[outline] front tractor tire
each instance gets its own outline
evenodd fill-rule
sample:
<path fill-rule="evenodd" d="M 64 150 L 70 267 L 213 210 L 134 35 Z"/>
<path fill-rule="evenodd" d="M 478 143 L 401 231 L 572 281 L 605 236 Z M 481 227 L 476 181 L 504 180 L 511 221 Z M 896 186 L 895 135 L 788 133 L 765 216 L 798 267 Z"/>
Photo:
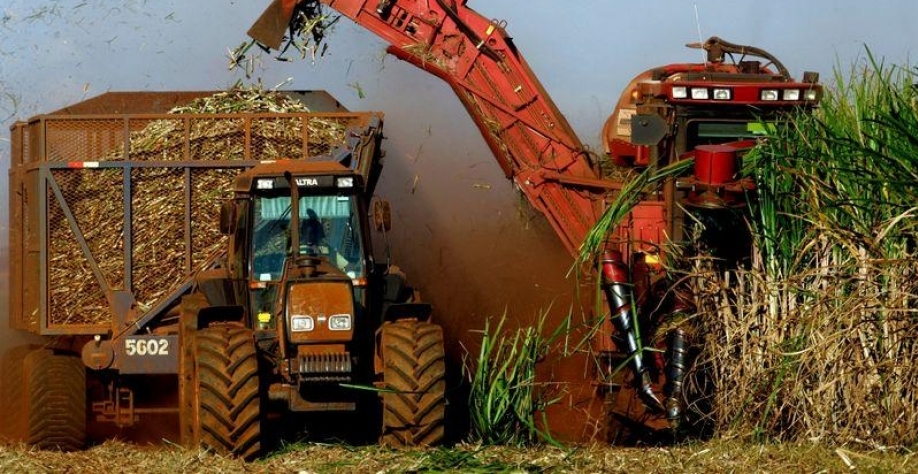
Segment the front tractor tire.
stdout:
<path fill-rule="evenodd" d="M 396 447 L 428 446 L 439 444 L 443 440 L 446 398 L 445 393 L 445 356 L 442 327 L 431 323 L 412 320 L 404 320 L 384 324 L 381 330 L 380 345 L 383 368 L 384 389 L 381 393 L 383 416 L 380 444 Z"/>
<path fill-rule="evenodd" d="M 195 334 L 194 355 L 194 374 L 197 400 L 192 430 L 195 444 L 212 450 L 220 454 L 230 455 L 250 460 L 261 453 L 261 399 L 258 362 L 252 331 L 243 327 L 226 324 L 201 329 Z"/>

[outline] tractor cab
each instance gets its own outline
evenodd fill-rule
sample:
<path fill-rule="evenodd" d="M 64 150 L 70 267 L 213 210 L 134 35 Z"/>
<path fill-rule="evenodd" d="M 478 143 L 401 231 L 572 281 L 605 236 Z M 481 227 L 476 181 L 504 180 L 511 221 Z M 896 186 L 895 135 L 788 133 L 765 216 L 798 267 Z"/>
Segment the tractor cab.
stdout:
<path fill-rule="evenodd" d="M 364 183 L 361 176 L 334 161 L 280 161 L 258 166 L 239 175 L 236 181 L 234 199 L 223 206 L 221 214 L 222 229 L 230 235 L 230 270 L 234 280 L 244 283 L 246 294 L 241 299 L 254 329 L 269 332 L 283 342 L 279 355 L 282 360 L 295 356 L 299 345 L 321 346 L 335 344 L 334 350 L 328 349 L 346 359 L 347 348 L 341 345 L 351 341 L 359 315 L 367 311 L 367 296 L 364 291 L 373 261 L 368 252 L 367 207 Z"/>

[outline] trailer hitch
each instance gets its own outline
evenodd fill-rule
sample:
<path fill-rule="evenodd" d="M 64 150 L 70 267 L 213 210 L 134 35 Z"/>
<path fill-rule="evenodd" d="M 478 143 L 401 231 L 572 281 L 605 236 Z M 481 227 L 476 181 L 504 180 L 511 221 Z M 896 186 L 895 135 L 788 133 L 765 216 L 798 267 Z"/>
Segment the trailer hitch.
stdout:
<path fill-rule="evenodd" d="M 664 405 L 653 392 L 650 376 L 644 364 L 642 351 L 638 343 L 638 336 L 634 324 L 632 304 L 632 293 L 629 286 L 627 268 L 624 263 L 620 252 L 608 250 L 603 255 L 600 263 L 603 289 L 610 309 L 610 317 L 623 342 L 623 348 L 631 362 L 631 368 L 635 377 L 636 390 L 643 403 L 650 409 L 659 412 L 665 412 Z"/>

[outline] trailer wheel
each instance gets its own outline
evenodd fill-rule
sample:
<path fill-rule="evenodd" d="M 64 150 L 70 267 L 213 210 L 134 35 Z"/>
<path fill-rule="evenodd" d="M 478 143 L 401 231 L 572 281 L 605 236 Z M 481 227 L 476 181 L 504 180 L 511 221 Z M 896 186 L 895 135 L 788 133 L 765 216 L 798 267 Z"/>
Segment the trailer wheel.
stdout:
<path fill-rule="evenodd" d="M 26 397 L 23 402 L 26 430 L 25 442 L 41 449 L 59 449 L 65 451 L 82 450 L 86 443 L 86 373 L 81 358 L 73 355 L 57 354 L 48 349 L 40 349 L 29 352 L 25 357 L 23 363 L 23 375 L 25 383 Z"/>
<path fill-rule="evenodd" d="M 197 398 L 194 432 L 198 444 L 220 453 L 251 459 L 261 453 L 261 400 L 257 356 L 252 331 L 235 325 L 218 325 L 199 330 L 195 337 L 195 381 Z"/>
<path fill-rule="evenodd" d="M 35 345 L 25 345 L 12 348 L 5 352 L 2 359 L 0 371 L 0 419 L 0 435 L 5 441 L 18 442 L 25 441 L 25 415 L 23 381 L 23 370 L 24 360 L 27 355 L 40 347 Z"/>
<path fill-rule="evenodd" d="M 381 348 L 384 367 L 384 382 L 386 390 L 382 392 L 382 406 L 383 412 L 381 444 L 398 447 L 413 446 L 428 446 L 440 443 L 444 436 L 445 398 L 445 357 L 442 328 L 432 323 L 412 320 L 405 320 L 384 324 L 381 331 Z"/>

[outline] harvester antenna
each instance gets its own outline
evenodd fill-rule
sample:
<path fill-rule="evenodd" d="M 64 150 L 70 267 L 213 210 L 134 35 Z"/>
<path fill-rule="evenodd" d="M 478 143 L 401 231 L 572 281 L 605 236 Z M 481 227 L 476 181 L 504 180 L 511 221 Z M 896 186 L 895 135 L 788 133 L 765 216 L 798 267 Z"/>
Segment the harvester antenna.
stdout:
<path fill-rule="evenodd" d="M 695 17 L 696 27 L 698 36 L 699 44 L 704 44 L 704 39 L 701 28 L 699 12 L 697 2 L 693 3 Z M 703 62 L 707 62 L 706 52 L 703 51 L 702 53 L 705 57 Z"/>

